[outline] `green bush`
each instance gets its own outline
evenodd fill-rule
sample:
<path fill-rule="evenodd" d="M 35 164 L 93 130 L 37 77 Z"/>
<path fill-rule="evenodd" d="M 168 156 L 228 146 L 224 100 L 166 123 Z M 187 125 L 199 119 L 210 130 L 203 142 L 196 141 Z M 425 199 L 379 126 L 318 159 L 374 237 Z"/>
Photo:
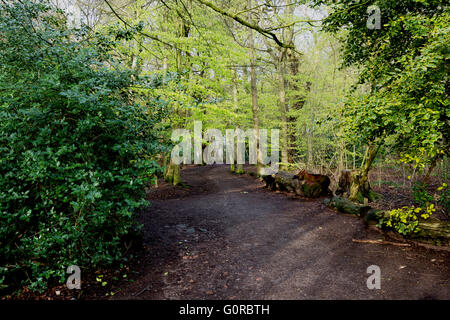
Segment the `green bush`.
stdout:
<path fill-rule="evenodd" d="M 401 234 L 406 236 L 421 231 L 418 227 L 419 221 L 419 217 L 424 220 L 426 220 L 436 211 L 433 204 L 426 203 L 425 208 L 419 208 L 405 206 L 401 208 L 393 210 L 389 212 L 389 216 L 381 219 L 378 224 L 378 227 L 391 229 L 395 230 Z"/>
<path fill-rule="evenodd" d="M 107 53 L 112 43 L 98 37 L 86 37 L 86 29 L 68 29 L 63 15 L 45 4 L 28 1 L 4 2 L 0 5 L 0 287 L 11 289 L 28 284 L 33 289 L 43 288 L 48 281 L 65 280 L 67 265 L 78 265 L 84 270 L 110 265 L 121 258 L 124 250 L 120 240 L 134 229 L 133 211 L 146 204 L 144 188 L 160 168 L 153 159 L 160 149 L 158 125 L 163 114 L 157 102 L 145 107 L 132 102 L 129 88 L 133 78 L 130 72 L 115 64 Z"/>
<path fill-rule="evenodd" d="M 441 206 L 444 211 L 448 214 L 450 207 L 450 192 L 447 183 L 444 183 L 439 187 L 435 190 L 434 194 L 430 194 L 427 190 L 427 185 L 422 182 L 417 182 L 413 187 L 413 196 L 416 203 L 423 207 L 428 203 L 434 202 L 440 206 Z"/>

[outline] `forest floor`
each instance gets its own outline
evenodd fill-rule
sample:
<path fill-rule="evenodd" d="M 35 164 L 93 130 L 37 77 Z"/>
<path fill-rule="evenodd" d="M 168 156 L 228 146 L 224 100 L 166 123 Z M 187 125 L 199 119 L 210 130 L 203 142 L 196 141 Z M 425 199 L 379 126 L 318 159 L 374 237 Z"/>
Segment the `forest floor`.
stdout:
<path fill-rule="evenodd" d="M 110 288 L 116 292 L 113 299 L 450 299 L 450 252 L 433 250 L 415 246 L 406 247 L 354 242 L 353 239 L 385 239 L 384 235 L 367 227 L 363 221 L 355 217 L 336 213 L 324 206 L 320 200 L 306 200 L 284 193 L 269 192 L 259 180 L 249 175 L 235 175 L 229 172 L 229 166 L 191 166 L 182 170 L 182 179 L 188 186 L 174 187 L 164 183 L 149 193 L 152 205 L 140 215 L 140 221 L 143 225 L 145 249 L 132 267 L 136 272 L 130 276 L 132 280 L 120 283 L 120 288 Z M 381 270 L 381 290 L 368 290 L 366 283 L 369 274 L 365 272 L 370 265 L 378 265 Z"/>
<path fill-rule="evenodd" d="M 373 170 L 370 174 L 371 187 L 376 192 L 383 196 L 370 205 L 375 208 L 382 210 L 391 210 L 403 207 L 404 206 L 421 206 L 415 202 L 412 190 L 414 183 L 414 181 L 408 181 L 398 169 L 387 168 L 383 168 L 382 173 L 377 170 Z M 437 188 L 441 186 L 443 182 L 450 183 L 447 179 L 447 181 L 443 180 L 442 174 L 434 176 L 433 175 L 429 177 L 427 191 L 431 196 L 435 193 Z M 433 213 L 433 217 L 442 220 L 446 221 L 450 220 L 450 215 L 443 207 L 438 207 L 436 211 Z M 423 176 L 417 176 L 415 181 L 420 181 Z"/>

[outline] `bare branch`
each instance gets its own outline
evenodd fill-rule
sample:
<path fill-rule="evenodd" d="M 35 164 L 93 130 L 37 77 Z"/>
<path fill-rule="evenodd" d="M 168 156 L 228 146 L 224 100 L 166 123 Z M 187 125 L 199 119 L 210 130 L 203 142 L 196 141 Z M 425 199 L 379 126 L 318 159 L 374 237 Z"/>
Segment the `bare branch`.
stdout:
<path fill-rule="evenodd" d="M 288 48 L 297 51 L 294 45 L 284 43 L 278 39 L 277 35 L 252 23 L 241 18 L 235 14 L 230 13 L 218 7 L 212 3 L 208 1 L 204 0 L 196 0 L 200 3 L 223 15 L 228 17 L 249 28 L 258 32 L 266 37 L 270 38 L 276 42 L 280 46 L 284 48 Z"/>
<path fill-rule="evenodd" d="M 156 36 L 145 32 L 139 31 L 137 31 L 141 34 L 151 39 L 162 43 L 172 48 L 175 48 L 175 46 L 169 43 L 162 40 Z M 132 26 L 121 17 L 114 9 L 108 1 L 109 0 L 104 0 L 104 1 L 108 6 L 114 15 L 126 26 L 132 28 Z"/>

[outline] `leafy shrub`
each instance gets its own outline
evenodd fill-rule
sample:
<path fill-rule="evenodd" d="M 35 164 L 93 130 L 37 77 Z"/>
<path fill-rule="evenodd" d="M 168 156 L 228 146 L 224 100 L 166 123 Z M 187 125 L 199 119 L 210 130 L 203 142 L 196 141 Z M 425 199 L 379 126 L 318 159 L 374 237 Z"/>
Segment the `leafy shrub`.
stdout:
<path fill-rule="evenodd" d="M 413 196 L 416 203 L 421 207 L 425 207 L 427 203 L 433 202 L 437 204 L 443 208 L 447 213 L 450 208 L 450 194 L 447 183 L 443 183 L 442 186 L 438 187 L 433 194 L 429 193 L 426 188 L 426 184 L 420 182 L 413 185 Z"/>
<path fill-rule="evenodd" d="M 110 68 L 114 63 L 107 53 L 111 44 L 103 39 L 102 44 L 92 45 L 100 39 L 84 40 L 85 30 L 68 29 L 63 15 L 41 2 L 22 1 L 18 2 L 3 2 L 0 6 L 0 287 L 14 288 L 18 285 L 28 285 L 32 288 L 43 288 L 49 280 L 64 280 L 67 266 L 75 264 L 84 270 L 109 265 L 122 257 L 123 247 L 120 240 L 134 228 L 133 211 L 146 204 L 144 188 L 159 169 L 153 157 L 159 151 L 158 124 L 163 113 L 156 102 L 146 107 L 132 102 L 128 88 L 132 83 L 131 73 L 118 66 Z"/>
<path fill-rule="evenodd" d="M 395 230 L 401 234 L 406 235 L 419 232 L 420 230 L 418 227 L 418 221 L 419 217 L 416 215 L 420 214 L 420 218 L 425 220 L 429 218 L 435 210 L 434 205 L 432 204 L 426 204 L 426 209 L 421 208 L 409 207 L 406 206 L 398 209 L 395 209 L 389 212 L 389 217 L 381 219 L 378 225 L 380 227 L 385 227 L 390 228 Z"/>
<path fill-rule="evenodd" d="M 416 203 L 420 206 L 426 206 L 426 203 L 432 202 L 434 199 L 432 195 L 430 195 L 426 189 L 427 185 L 425 183 L 421 182 L 417 182 L 412 188 L 413 193 L 413 197 Z"/>

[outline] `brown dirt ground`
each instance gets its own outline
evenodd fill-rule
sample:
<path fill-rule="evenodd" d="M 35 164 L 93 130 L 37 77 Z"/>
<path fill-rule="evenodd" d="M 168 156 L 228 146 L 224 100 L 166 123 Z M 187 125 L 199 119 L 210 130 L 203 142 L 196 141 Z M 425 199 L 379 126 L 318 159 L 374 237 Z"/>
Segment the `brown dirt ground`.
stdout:
<path fill-rule="evenodd" d="M 173 187 L 163 183 L 148 194 L 152 205 L 140 215 L 140 221 L 144 226 L 144 250 L 132 267 L 131 281 L 121 282 L 119 288 L 113 288 L 116 294 L 108 299 L 383 299 L 450 299 L 450 252 L 433 250 L 415 246 L 407 247 L 374 244 L 356 243 L 351 239 L 384 239 L 384 235 L 372 230 L 361 220 L 355 217 L 339 214 L 326 208 L 319 200 L 307 200 L 283 193 L 269 192 L 258 179 L 247 175 L 238 176 L 230 173 L 228 166 L 190 166 L 182 170 L 182 179 L 187 185 L 180 187 Z M 371 265 L 378 265 L 381 269 L 381 290 L 369 290 L 366 285 L 367 275 L 366 270 Z"/>

